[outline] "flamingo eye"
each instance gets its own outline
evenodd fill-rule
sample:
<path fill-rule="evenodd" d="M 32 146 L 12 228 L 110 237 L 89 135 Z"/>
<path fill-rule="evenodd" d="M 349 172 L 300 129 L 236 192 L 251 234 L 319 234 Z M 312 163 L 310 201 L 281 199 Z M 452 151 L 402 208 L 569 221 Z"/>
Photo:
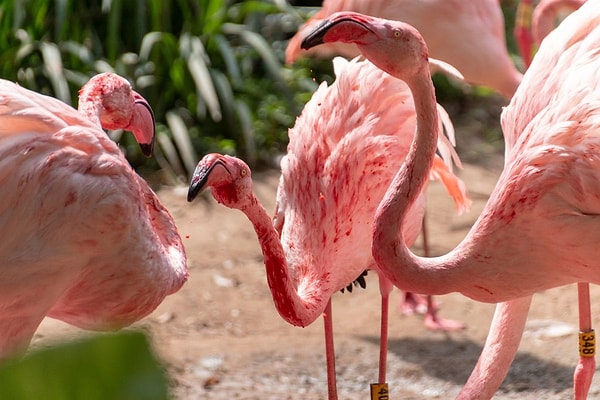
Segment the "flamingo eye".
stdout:
<path fill-rule="evenodd" d="M 241 177 L 245 177 L 247 175 L 248 171 L 244 168 L 242 170 L 241 168 L 240 175 Z"/>
<path fill-rule="evenodd" d="M 399 38 L 401 35 L 400 31 L 396 30 L 393 33 L 394 37 Z"/>

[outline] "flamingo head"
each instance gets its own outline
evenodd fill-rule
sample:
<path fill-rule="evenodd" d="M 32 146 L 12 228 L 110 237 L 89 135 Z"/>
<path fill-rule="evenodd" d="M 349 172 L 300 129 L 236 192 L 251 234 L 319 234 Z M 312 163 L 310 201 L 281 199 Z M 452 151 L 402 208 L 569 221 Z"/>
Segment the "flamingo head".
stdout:
<path fill-rule="evenodd" d="M 308 34 L 301 43 L 301 47 L 307 50 L 320 44 L 336 42 L 351 43 L 356 44 L 363 55 L 382 70 L 401 79 L 413 76 L 424 68 L 428 68 L 428 50 L 422 37 L 418 31 L 410 25 L 402 22 L 373 17 L 354 12 L 343 11 L 335 13 L 330 16 Z"/>
<path fill-rule="evenodd" d="M 251 171 L 247 164 L 238 158 L 232 156 L 213 153 L 205 155 L 199 162 L 192 177 L 188 192 L 187 200 L 190 202 L 203 190 L 207 187 L 210 188 L 214 198 L 220 203 L 230 208 L 243 209 L 252 191 Z"/>
<path fill-rule="evenodd" d="M 79 92 L 79 108 L 91 118 L 99 118 L 99 122 L 103 128 L 108 130 L 121 129 L 131 131 L 145 156 L 150 157 L 153 152 L 155 133 L 154 115 L 149 103 L 139 94 L 133 90 L 127 80 L 113 73 L 104 73 L 93 76 Z"/>

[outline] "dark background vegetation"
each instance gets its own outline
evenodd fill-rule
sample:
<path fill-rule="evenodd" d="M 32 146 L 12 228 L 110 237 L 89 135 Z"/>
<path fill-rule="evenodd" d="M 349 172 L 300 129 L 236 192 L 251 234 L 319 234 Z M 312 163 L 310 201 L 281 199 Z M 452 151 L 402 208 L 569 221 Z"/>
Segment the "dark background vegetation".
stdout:
<path fill-rule="evenodd" d="M 142 157 L 130 134 L 110 133 L 122 146 L 130 162 L 143 173 L 160 172 L 160 181 L 166 183 L 185 181 L 201 155 L 213 151 L 235 154 L 243 158 L 253 167 L 276 166 L 277 156 L 286 150 L 287 132 L 321 80 L 333 80 L 330 61 L 304 60 L 293 66 L 283 65 L 285 46 L 297 28 L 319 5 L 320 1 L 246 0 L 9 0 L 0 3 L 0 76 L 42 93 L 57 97 L 77 107 L 77 90 L 94 74 L 111 70 L 127 78 L 153 107 L 157 123 L 158 143 L 156 156 L 148 161 Z M 472 98 L 490 95 L 488 91 L 473 91 L 467 94 L 438 77 L 436 81 L 440 102 L 453 102 L 460 110 L 461 104 L 472 103 Z M 512 32 L 514 1 L 504 1 L 508 33 Z M 513 36 L 508 34 L 509 48 L 514 49 Z"/>

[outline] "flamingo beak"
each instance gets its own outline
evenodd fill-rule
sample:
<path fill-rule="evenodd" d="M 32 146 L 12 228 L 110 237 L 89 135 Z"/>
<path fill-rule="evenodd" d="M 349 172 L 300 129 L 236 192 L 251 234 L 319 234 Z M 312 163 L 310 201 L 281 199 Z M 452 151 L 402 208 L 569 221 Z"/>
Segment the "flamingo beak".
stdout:
<path fill-rule="evenodd" d="M 307 50 L 318 45 L 330 42 L 358 43 L 363 36 L 368 33 L 375 33 L 371 27 L 371 18 L 367 16 L 352 12 L 339 12 L 330 16 L 319 25 L 304 38 L 301 44 L 301 48 Z"/>
<path fill-rule="evenodd" d="M 187 200 L 188 202 L 192 202 L 197 195 L 204 190 L 205 187 L 208 186 L 209 179 L 216 166 L 221 166 L 229 174 L 231 174 L 221 155 L 214 153 L 204 156 L 198 163 L 192 176 L 188 191 Z"/>
<path fill-rule="evenodd" d="M 305 50 L 309 50 L 311 48 L 325 43 L 324 37 L 327 32 L 333 25 L 330 20 L 325 20 L 320 24 L 303 39 L 301 43 L 301 48 Z"/>
<path fill-rule="evenodd" d="M 149 104 L 141 95 L 134 91 L 133 90 L 134 102 L 134 107 L 133 116 L 129 125 L 126 129 L 132 131 L 145 157 L 151 157 L 153 153 L 155 138 L 155 124 L 153 112 Z"/>

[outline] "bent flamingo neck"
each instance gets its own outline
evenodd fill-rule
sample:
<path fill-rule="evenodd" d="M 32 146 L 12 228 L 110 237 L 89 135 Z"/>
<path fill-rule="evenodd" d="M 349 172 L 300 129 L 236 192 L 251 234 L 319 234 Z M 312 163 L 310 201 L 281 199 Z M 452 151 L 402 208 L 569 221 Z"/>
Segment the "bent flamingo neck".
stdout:
<path fill-rule="evenodd" d="M 409 209 L 426 185 L 433 162 L 437 145 L 438 120 L 434 89 L 428 69 L 423 68 L 420 74 L 412 79 L 403 78 L 412 92 L 417 116 L 417 128 L 409 153 L 403 165 L 395 176 L 377 210 L 374 223 L 372 250 L 373 256 L 379 267 L 399 288 L 416 292 L 435 294 L 449 292 L 441 287 L 438 268 L 434 268 L 431 259 L 417 257 L 406 247 L 402 230 L 398 224 L 402 223 Z M 429 263 L 431 267 L 420 267 Z"/>
<path fill-rule="evenodd" d="M 298 293 L 296 284 L 292 281 L 283 248 L 280 241 L 278 233 L 272 224 L 271 219 L 264 208 L 252 193 L 249 205 L 241 209 L 252 223 L 260 244 L 264 259 L 267 280 L 277 311 L 285 321 L 296 326 L 307 326 L 319 317 L 325 308 L 330 297 L 325 291 L 318 287 L 318 282 L 315 283 L 314 291 L 302 297 Z"/>
<path fill-rule="evenodd" d="M 102 127 L 100 116 L 100 111 L 101 103 L 97 97 L 93 95 L 88 87 L 83 87 L 80 92 L 78 107 L 78 111 L 83 115 L 90 121 L 99 127 Z"/>

